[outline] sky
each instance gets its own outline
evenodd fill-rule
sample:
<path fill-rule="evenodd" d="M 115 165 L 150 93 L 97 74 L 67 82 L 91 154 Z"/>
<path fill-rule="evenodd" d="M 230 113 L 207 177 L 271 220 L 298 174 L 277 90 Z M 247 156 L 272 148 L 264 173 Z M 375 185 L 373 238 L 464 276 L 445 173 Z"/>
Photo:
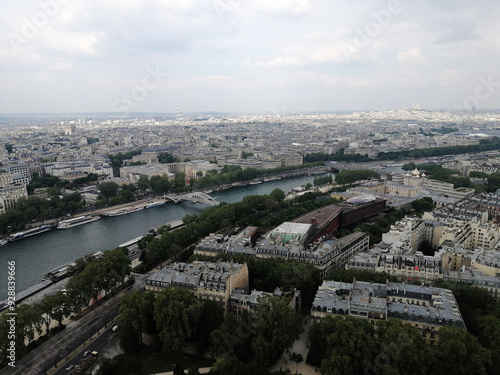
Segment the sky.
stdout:
<path fill-rule="evenodd" d="M 18 0 L 3 2 L 0 17 L 0 113 L 149 112 L 173 113 L 179 108 L 183 112 L 292 113 L 410 108 L 417 105 L 423 109 L 442 110 L 499 109 L 500 104 L 500 5 L 497 0 L 463 1 L 459 0 L 193 0 Z"/>

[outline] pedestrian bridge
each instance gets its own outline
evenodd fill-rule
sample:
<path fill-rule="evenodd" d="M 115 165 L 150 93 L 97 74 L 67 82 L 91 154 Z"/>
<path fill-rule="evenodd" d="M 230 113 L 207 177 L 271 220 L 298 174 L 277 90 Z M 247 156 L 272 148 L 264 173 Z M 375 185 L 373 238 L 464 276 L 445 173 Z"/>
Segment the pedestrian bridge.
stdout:
<path fill-rule="evenodd" d="M 197 203 L 203 203 L 208 204 L 214 206 L 218 205 L 220 203 L 212 197 L 205 193 L 201 192 L 195 192 L 182 195 L 165 195 L 161 198 L 172 200 L 174 203 L 178 203 L 184 200 L 188 200 Z"/>

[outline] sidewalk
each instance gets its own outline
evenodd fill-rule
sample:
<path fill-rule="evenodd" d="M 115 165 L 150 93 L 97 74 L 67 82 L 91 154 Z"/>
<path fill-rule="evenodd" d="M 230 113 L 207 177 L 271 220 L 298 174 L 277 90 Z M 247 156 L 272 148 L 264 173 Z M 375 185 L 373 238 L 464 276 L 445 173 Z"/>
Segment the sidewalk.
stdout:
<path fill-rule="evenodd" d="M 293 343 L 292 347 L 288 352 L 284 352 L 282 356 L 279 360 L 277 364 L 270 368 L 270 371 L 277 371 L 281 369 L 284 370 L 289 369 L 292 374 L 298 373 L 304 375 L 315 375 L 319 374 L 319 369 L 316 370 L 314 367 L 309 365 L 305 363 L 309 349 L 309 339 L 308 339 L 311 326 L 311 320 L 310 315 L 303 319 L 308 322 L 304 325 L 304 331 L 297 340 Z M 303 358 L 302 362 L 297 364 L 289 359 L 292 353 L 301 354 Z"/>
<path fill-rule="evenodd" d="M 200 374 L 208 374 L 211 368 L 209 367 L 205 368 L 200 368 L 199 370 Z M 170 372 L 164 372 L 160 373 L 150 374 L 148 375 L 173 375 L 173 371 L 168 371 Z"/>

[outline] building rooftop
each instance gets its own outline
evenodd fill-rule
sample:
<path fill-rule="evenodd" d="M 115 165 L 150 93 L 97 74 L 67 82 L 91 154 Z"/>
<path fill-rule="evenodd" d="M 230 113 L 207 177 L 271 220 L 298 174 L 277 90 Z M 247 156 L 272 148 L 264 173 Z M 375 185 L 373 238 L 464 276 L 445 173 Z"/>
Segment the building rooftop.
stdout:
<path fill-rule="evenodd" d="M 238 271 L 243 265 L 234 263 L 224 262 L 206 262 L 196 261 L 192 263 L 175 263 L 166 267 L 152 275 L 147 280 L 148 285 L 155 285 L 164 287 L 175 286 L 191 289 L 195 289 L 199 286 L 204 287 L 209 287 L 219 289 L 223 289 L 227 278 L 232 274 Z"/>
<path fill-rule="evenodd" d="M 446 289 L 398 283 L 381 284 L 357 281 L 353 283 L 346 283 L 334 281 L 324 281 L 316 294 L 313 304 L 313 310 L 324 311 L 336 314 L 345 314 L 370 316 L 383 318 L 386 312 L 387 317 L 393 317 L 405 320 L 419 322 L 443 325 L 451 325 L 466 328 L 452 292 Z"/>

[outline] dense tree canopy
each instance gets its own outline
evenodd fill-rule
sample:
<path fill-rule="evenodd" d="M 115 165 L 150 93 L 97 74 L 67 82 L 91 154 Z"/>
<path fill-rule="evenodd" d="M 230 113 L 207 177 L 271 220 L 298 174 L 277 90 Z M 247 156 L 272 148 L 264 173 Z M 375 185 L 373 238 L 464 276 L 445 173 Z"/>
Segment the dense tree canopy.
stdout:
<path fill-rule="evenodd" d="M 423 197 L 425 198 L 414 200 L 412 203 L 412 208 L 418 211 L 422 212 L 426 211 L 430 211 L 434 208 L 434 204 L 432 198 L 430 197 Z"/>
<path fill-rule="evenodd" d="M 85 269 L 72 277 L 68 282 L 66 288 L 73 304 L 74 311 L 79 311 L 80 308 L 88 305 L 91 300 L 97 301 L 102 291 L 109 292 L 114 289 L 117 285 L 122 285 L 127 277 L 130 273 L 130 261 L 127 250 L 122 248 L 117 249 L 104 252 L 103 256 L 85 264 Z"/>
<path fill-rule="evenodd" d="M 139 155 L 143 152 L 140 150 L 133 150 L 135 151 L 131 151 L 124 153 L 120 152 L 114 155 L 110 154 L 108 157 L 110 161 L 113 168 L 114 176 L 116 177 L 120 176 L 119 169 L 122 165 L 124 160 L 129 160 L 133 158 L 133 156 Z"/>
<path fill-rule="evenodd" d="M 163 349 L 170 352 L 177 353 L 181 350 L 184 341 L 194 336 L 202 313 L 203 306 L 192 293 L 184 289 L 172 288 L 167 288 L 157 295 L 154 304 L 154 317 Z"/>
<path fill-rule="evenodd" d="M 436 361 L 437 373 L 442 374 L 450 373 L 460 375 L 468 375 L 473 374 L 484 375 L 488 374 L 492 366 L 491 353 L 489 350 L 481 346 L 476 338 L 465 330 L 454 327 L 442 327 L 440 331 L 439 350 L 439 354 L 444 359 L 440 361 Z M 495 371 L 499 370 L 496 367 Z"/>
<path fill-rule="evenodd" d="M 380 174 L 374 171 L 370 170 L 342 170 L 335 176 L 335 180 L 338 184 L 342 185 L 347 184 L 351 184 L 360 181 L 370 179 L 376 179 L 380 178 Z"/>
<path fill-rule="evenodd" d="M 252 342 L 252 349 L 255 354 L 256 361 L 264 365 L 272 365 L 281 356 L 285 349 L 289 348 L 303 330 L 302 317 L 290 308 L 284 300 L 272 295 L 265 295 L 259 299 L 259 302 L 254 312 L 254 318 L 251 325 L 253 329 L 254 335 Z"/>
<path fill-rule="evenodd" d="M 138 353 L 141 351 L 142 337 L 142 333 L 155 334 L 157 331 L 154 319 L 154 306 L 155 296 L 153 292 L 140 293 L 135 291 L 127 295 L 121 300 L 118 320 L 120 340 L 120 344 L 126 354 Z"/>
<path fill-rule="evenodd" d="M 167 153 L 161 153 L 159 156 L 159 161 L 161 164 L 165 164 L 172 163 L 180 161 L 171 154 Z"/>

